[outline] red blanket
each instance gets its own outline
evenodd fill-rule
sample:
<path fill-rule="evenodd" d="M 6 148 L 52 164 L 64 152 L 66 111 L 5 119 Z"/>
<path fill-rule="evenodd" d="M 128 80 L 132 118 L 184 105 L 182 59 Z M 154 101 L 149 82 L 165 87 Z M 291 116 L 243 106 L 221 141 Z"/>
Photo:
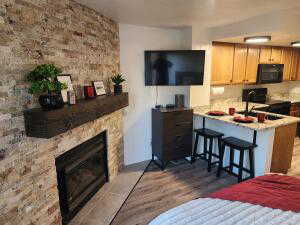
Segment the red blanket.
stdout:
<path fill-rule="evenodd" d="M 294 177 L 279 175 L 272 174 L 259 177 L 234 185 L 228 188 L 223 189 L 210 195 L 209 197 L 227 200 L 244 202 L 271 208 L 284 210 L 285 211 L 289 211 L 300 212 L 300 179 Z"/>

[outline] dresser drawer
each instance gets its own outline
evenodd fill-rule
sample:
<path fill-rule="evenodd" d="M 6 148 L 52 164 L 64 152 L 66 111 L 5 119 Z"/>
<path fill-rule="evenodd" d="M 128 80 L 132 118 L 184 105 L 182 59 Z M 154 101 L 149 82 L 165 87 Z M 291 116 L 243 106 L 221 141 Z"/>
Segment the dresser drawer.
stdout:
<path fill-rule="evenodd" d="M 176 122 L 178 123 L 171 122 L 167 122 L 169 123 L 165 123 L 163 127 L 163 133 L 165 134 L 164 137 L 167 138 L 177 135 L 181 135 L 192 134 L 193 130 L 193 122 Z"/>
<path fill-rule="evenodd" d="M 167 123 L 172 122 L 176 124 L 177 123 L 191 121 L 193 120 L 193 111 L 191 110 L 186 110 L 188 111 L 171 112 L 164 113 L 163 117 L 165 122 Z"/>
<path fill-rule="evenodd" d="M 174 144 L 173 145 L 171 144 L 164 147 L 163 156 L 164 159 L 167 160 L 172 160 L 181 158 L 191 156 L 192 152 L 192 144 L 191 142 L 188 144 L 182 144 L 178 145 Z"/>
<path fill-rule="evenodd" d="M 165 136 L 163 140 L 164 145 L 177 145 L 175 146 L 181 145 L 185 145 L 191 143 L 192 143 L 192 132 L 189 131 L 184 133 L 173 135 Z"/>

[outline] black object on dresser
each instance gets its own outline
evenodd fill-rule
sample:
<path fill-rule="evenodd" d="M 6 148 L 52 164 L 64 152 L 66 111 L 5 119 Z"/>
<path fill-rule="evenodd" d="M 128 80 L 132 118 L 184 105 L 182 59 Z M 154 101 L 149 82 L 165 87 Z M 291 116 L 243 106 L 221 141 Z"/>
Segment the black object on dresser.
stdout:
<path fill-rule="evenodd" d="M 178 108 L 170 109 L 163 108 L 159 109 L 152 109 L 152 161 L 155 163 L 163 170 L 166 166 L 169 161 L 181 159 L 192 155 L 192 146 L 193 124 L 193 110 L 186 108 L 176 109 Z M 160 162 L 160 165 L 155 159 L 154 161 L 154 156 L 156 156 Z"/>

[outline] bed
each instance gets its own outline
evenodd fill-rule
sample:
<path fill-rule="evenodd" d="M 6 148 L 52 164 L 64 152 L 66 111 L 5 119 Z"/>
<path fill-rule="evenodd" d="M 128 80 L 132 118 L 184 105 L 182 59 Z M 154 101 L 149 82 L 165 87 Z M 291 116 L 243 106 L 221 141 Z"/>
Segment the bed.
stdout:
<path fill-rule="evenodd" d="M 288 176 L 275 174 L 270 174 L 246 181 L 221 190 L 210 195 L 205 198 L 201 198 L 193 200 L 170 210 L 160 215 L 152 221 L 149 225 L 235 225 L 246 225 L 250 224 L 257 225 L 300 225 L 300 179 Z"/>

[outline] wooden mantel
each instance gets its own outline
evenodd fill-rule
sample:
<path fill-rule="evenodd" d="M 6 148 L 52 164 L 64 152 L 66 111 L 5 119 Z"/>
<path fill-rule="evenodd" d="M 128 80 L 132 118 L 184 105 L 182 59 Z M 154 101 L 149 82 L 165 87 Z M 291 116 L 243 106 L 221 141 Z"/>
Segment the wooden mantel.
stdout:
<path fill-rule="evenodd" d="M 120 95 L 100 96 L 94 99 L 88 100 L 82 100 L 71 106 L 67 105 L 60 109 L 49 111 L 45 111 L 40 108 L 27 110 L 24 112 L 26 135 L 30 137 L 45 138 L 50 138 L 68 131 L 83 124 L 97 119 L 103 116 L 114 112 L 125 107 L 129 105 L 128 97 L 128 93 L 123 93 Z"/>

